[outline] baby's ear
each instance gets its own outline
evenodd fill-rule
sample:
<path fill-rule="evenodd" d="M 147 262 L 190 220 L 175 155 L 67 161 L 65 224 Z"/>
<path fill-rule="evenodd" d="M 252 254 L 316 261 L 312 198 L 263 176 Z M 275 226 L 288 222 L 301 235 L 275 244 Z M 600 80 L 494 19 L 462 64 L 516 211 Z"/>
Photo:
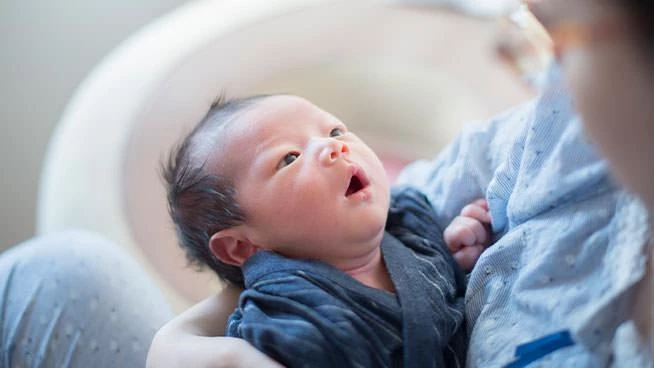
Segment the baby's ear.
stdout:
<path fill-rule="evenodd" d="M 229 228 L 216 233 L 210 238 L 209 245 L 211 251 L 218 259 L 224 263 L 240 267 L 249 257 L 256 253 L 259 248 L 242 235 L 238 228 Z"/>

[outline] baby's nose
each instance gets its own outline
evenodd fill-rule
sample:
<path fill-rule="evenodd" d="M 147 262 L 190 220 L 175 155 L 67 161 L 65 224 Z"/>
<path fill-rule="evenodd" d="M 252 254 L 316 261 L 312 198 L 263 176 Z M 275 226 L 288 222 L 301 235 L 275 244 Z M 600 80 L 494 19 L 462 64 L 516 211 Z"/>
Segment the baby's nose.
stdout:
<path fill-rule="evenodd" d="M 349 148 L 346 143 L 333 139 L 326 139 L 325 143 L 320 152 L 319 157 L 320 162 L 324 165 L 331 165 L 341 158 L 343 156 L 349 154 Z"/>

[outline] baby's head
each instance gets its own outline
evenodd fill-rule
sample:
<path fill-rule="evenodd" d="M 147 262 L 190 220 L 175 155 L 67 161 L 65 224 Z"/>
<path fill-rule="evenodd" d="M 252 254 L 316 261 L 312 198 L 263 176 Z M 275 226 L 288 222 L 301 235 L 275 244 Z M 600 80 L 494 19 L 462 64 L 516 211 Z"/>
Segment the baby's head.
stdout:
<path fill-rule="evenodd" d="M 321 260 L 341 269 L 348 269 L 352 260 L 364 256 L 380 243 L 386 220 L 389 202 L 389 184 L 383 165 L 373 151 L 338 119 L 302 98 L 286 95 L 273 95 L 216 102 L 205 117 L 171 154 L 163 175 L 167 185 L 169 208 L 181 245 L 192 263 L 209 266 L 225 280 L 242 286 L 241 265 L 258 250 L 269 250 L 293 258 Z"/>

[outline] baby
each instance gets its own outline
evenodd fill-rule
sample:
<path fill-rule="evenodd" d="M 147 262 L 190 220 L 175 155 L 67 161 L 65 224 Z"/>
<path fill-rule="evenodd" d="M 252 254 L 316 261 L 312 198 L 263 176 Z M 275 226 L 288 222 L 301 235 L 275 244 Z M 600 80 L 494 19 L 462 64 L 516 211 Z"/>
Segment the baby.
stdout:
<path fill-rule="evenodd" d="M 466 343 L 464 316 L 465 269 L 470 270 L 491 237 L 488 230 L 490 219 L 484 200 L 468 205 L 444 232 L 433 219 L 433 211 L 425 196 L 408 186 L 391 190 L 383 165 L 373 151 L 338 119 L 301 98 L 287 95 L 272 95 L 216 102 L 202 121 L 172 153 L 164 171 L 170 211 L 181 244 L 191 262 L 208 265 L 224 280 L 246 288 L 227 325 L 227 335 L 242 338 L 287 367 L 379 366 L 434 367 L 464 366 Z"/>

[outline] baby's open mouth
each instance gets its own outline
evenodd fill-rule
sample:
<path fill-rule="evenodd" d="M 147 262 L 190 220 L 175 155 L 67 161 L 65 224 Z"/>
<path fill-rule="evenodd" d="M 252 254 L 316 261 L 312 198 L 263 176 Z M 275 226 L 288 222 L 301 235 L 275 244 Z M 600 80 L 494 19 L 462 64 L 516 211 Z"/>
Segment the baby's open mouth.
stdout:
<path fill-rule="evenodd" d="M 356 193 L 365 188 L 369 185 L 369 181 L 364 172 L 361 169 L 357 168 L 354 171 L 347 188 L 345 194 L 346 197 Z"/>

